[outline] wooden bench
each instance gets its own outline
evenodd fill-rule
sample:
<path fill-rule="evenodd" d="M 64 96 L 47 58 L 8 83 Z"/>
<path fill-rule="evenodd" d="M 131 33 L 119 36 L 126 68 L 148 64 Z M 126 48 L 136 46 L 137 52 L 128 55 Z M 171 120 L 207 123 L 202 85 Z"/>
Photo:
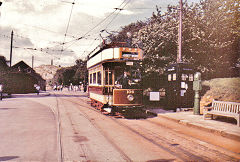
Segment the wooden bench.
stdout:
<path fill-rule="evenodd" d="M 212 105 L 211 107 L 204 107 L 204 109 L 203 116 L 204 114 L 204 119 L 206 119 L 206 116 L 210 115 L 211 119 L 213 119 L 213 115 L 220 116 L 231 117 L 236 119 L 237 121 L 237 126 L 239 126 L 240 128 L 240 103 L 232 102 L 219 101 L 213 100 Z"/>

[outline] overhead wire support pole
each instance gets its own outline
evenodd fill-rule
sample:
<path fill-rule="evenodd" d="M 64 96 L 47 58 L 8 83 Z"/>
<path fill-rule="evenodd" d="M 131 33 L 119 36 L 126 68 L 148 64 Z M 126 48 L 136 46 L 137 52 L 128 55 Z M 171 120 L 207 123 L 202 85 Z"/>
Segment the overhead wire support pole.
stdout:
<path fill-rule="evenodd" d="M 11 38 L 10 51 L 10 68 L 12 64 L 12 55 L 13 41 L 13 29 L 11 33 Z"/>
<path fill-rule="evenodd" d="M 179 31 L 178 35 L 179 33 L 178 40 L 178 52 L 177 63 L 183 62 L 182 61 L 182 11 L 183 7 L 182 0 L 180 0 L 180 4 L 179 19 Z"/>
<path fill-rule="evenodd" d="M 32 54 L 32 70 L 34 67 L 34 56 Z"/>

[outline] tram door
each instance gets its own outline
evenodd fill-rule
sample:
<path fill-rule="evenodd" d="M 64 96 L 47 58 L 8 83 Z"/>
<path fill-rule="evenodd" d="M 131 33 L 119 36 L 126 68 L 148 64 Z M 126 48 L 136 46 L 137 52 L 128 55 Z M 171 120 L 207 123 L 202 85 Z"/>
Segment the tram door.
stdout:
<path fill-rule="evenodd" d="M 189 64 L 183 63 L 176 63 L 178 64 L 173 64 L 167 67 L 166 72 L 165 70 L 165 75 L 167 79 L 166 88 L 166 108 L 169 109 L 176 110 L 176 108 L 192 108 L 194 103 L 194 93 L 193 89 L 194 71 L 193 67 Z"/>

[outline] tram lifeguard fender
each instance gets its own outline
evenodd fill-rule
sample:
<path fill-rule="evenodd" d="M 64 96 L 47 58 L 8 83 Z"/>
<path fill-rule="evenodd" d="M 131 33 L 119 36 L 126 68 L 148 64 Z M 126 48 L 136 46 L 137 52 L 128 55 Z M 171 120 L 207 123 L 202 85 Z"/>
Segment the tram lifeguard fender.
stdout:
<path fill-rule="evenodd" d="M 113 92 L 113 105 L 116 106 L 138 106 L 143 104 L 143 90 L 139 89 L 114 89 Z M 131 97 L 133 97 L 133 100 L 132 101 L 128 99 L 131 94 Z"/>

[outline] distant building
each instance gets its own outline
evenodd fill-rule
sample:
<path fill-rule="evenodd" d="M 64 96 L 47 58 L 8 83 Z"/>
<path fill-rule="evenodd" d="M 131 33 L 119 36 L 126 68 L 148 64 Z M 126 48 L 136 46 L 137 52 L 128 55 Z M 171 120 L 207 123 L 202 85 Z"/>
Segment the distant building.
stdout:
<path fill-rule="evenodd" d="M 39 85 L 41 90 L 46 90 L 46 81 L 42 78 L 40 74 L 36 73 L 34 69 L 33 69 L 23 61 L 21 61 L 17 63 L 11 67 L 13 71 L 17 71 L 20 72 L 25 73 L 33 77 L 37 80 L 37 83 L 34 84 L 38 84 Z"/>

